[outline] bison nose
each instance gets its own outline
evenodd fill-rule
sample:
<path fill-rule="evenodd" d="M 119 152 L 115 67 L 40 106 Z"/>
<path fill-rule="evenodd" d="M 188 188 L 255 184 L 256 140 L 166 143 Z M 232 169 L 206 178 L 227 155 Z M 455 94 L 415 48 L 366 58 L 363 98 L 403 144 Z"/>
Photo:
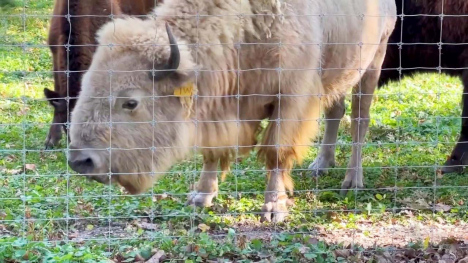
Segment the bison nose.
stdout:
<path fill-rule="evenodd" d="M 81 174 L 87 174 L 91 173 L 94 169 L 94 163 L 92 159 L 89 155 L 86 154 L 86 151 L 76 149 L 75 147 L 70 147 L 70 151 L 68 163 L 71 169 Z"/>
<path fill-rule="evenodd" d="M 91 173 L 94 167 L 94 166 L 93 162 L 91 158 L 87 158 L 83 160 L 69 160 L 68 163 L 71 168 L 72 169 L 77 172 L 81 174 L 86 174 Z"/>

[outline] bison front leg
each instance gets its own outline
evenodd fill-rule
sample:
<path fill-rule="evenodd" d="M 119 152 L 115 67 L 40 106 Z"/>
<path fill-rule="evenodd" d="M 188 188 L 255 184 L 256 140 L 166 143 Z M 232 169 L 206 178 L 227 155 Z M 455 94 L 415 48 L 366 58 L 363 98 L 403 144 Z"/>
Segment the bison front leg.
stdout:
<path fill-rule="evenodd" d="M 352 153 L 348 166 L 344 181 L 343 180 L 341 194 L 345 196 L 349 188 L 363 188 L 363 174 L 361 157 L 362 159 L 362 145 L 369 126 L 369 110 L 372 99 L 372 94 L 367 94 L 363 93 L 359 95 L 353 95 L 352 105 L 352 118 L 351 131 L 353 140 Z"/>
<path fill-rule="evenodd" d="M 348 166 L 345 178 L 342 184 L 341 194 L 345 195 L 350 188 L 363 188 L 364 186 L 363 182 L 362 155 L 362 146 L 369 126 L 370 118 L 370 113 L 369 113 L 373 98 L 374 91 L 377 86 L 382 64 L 384 59 L 387 45 L 386 42 L 381 43 L 372 62 L 363 76 L 359 85 L 355 86 L 353 90 L 352 103 L 352 119 L 351 130 L 353 141 L 352 154 Z"/>
<path fill-rule="evenodd" d="M 212 205 L 212 199 L 218 195 L 218 181 L 217 174 L 218 160 L 215 161 L 204 161 L 203 167 L 200 178 L 196 186 L 196 190 L 190 194 L 187 204 L 191 204 L 201 207 L 208 207 Z"/>
<path fill-rule="evenodd" d="M 279 169 L 274 169 L 268 172 L 267 181 L 267 188 L 265 194 L 265 202 L 262 208 L 263 214 L 260 221 L 277 222 L 282 222 L 286 218 L 289 213 L 288 208 L 293 202 L 288 198 L 286 190 L 289 190 L 292 195 L 293 186 L 293 182 L 290 176 L 290 170 L 282 171 Z"/>
<path fill-rule="evenodd" d="M 58 145 L 62 137 L 62 129 L 63 125 L 66 121 L 66 115 L 59 113 L 55 112 L 58 110 L 54 110 L 54 116 L 48 133 L 44 145 L 45 143 L 45 149 L 51 149 Z"/>
<path fill-rule="evenodd" d="M 288 214 L 288 205 L 292 204 L 288 198 L 286 190 L 292 195 L 293 191 L 293 181 L 290 174 L 294 161 L 300 161 L 308 149 L 311 138 L 317 131 L 320 102 L 317 96 L 304 95 L 303 97 L 291 96 L 281 96 L 279 104 L 275 109 L 263 138 L 263 145 L 260 149 L 259 156 L 265 160 L 268 171 L 268 178 L 265 196 L 265 203 L 262 208 L 262 221 L 282 222 Z"/>

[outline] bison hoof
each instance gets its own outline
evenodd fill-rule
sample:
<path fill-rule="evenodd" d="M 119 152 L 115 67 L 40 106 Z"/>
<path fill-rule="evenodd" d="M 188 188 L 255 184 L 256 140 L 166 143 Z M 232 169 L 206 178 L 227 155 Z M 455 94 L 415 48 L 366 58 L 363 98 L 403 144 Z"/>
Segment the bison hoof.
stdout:
<path fill-rule="evenodd" d="M 208 207 L 212 206 L 212 201 L 214 197 L 217 197 L 218 193 L 217 191 L 213 193 L 206 193 L 196 192 L 192 192 L 189 197 L 187 203 L 189 205 L 194 205 L 198 207 Z"/>
<path fill-rule="evenodd" d="M 349 189 L 360 189 L 364 188 L 363 182 L 363 178 L 362 169 L 359 169 L 359 172 L 355 171 L 349 172 L 347 173 L 345 179 L 342 184 L 341 189 L 341 195 L 344 196 L 346 195 Z"/>
<path fill-rule="evenodd" d="M 311 175 L 314 177 L 318 177 L 324 174 L 329 170 L 327 169 L 335 166 L 335 164 L 334 160 L 328 160 L 327 158 L 320 156 L 316 158 L 314 162 L 310 164 L 308 168 L 311 171 Z"/>
<path fill-rule="evenodd" d="M 54 136 L 49 134 L 46 139 L 45 142 L 45 149 L 48 150 L 53 148 L 57 146 L 59 143 L 61 139 L 61 136 Z"/>
<path fill-rule="evenodd" d="M 270 202 L 266 201 L 262 208 L 262 211 L 261 222 L 271 222 L 276 223 L 283 222 L 289 214 L 288 210 L 288 206 L 292 206 L 293 205 L 293 201 L 287 198 L 286 194 L 285 196 L 283 196 L 279 197 L 277 201 L 272 201 Z"/>
<path fill-rule="evenodd" d="M 443 174 L 456 173 L 463 173 L 463 167 L 460 161 L 454 159 L 450 159 L 446 161 L 444 165 L 441 169 L 441 173 Z"/>

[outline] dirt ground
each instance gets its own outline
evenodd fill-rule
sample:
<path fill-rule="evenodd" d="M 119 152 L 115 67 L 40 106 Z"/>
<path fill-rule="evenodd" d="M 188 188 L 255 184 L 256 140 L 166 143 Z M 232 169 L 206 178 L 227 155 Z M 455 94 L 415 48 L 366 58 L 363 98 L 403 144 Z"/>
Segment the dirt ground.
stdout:
<path fill-rule="evenodd" d="M 316 242 L 323 241 L 328 244 L 341 244 L 342 249 L 333 251 L 336 258 L 341 258 L 347 262 L 427 262 L 450 263 L 468 263 L 468 223 L 461 221 L 453 223 L 448 223 L 443 220 L 421 222 L 410 216 L 403 222 L 397 222 L 391 218 L 375 222 L 360 220 L 351 228 L 344 224 L 332 225 L 318 225 L 311 231 L 302 234 L 310 236 L 310 242 Z M 158 225 L 141 221 L 136 221 L 126 224 L 116 224 L 88 229 L 84 226 L 78 226 L 82 229 L 69 236 L 76 241 L 99 238 L 132 238 L 132 228 L 143 229 L 148 232 L 160 230 Z M 234 226 L 238 239 L 244 242 L 254 239 L 261 239 L 265 245 L 278 234 L 288 232 L 280 227 L 262 224 L 253 220 L 239 223 Z M 209 230 L 210 235 L 222 242 L 226 232 L 222 230 Z M 263 262 L 275 262 L 274 259 L 263 259 Z"/>

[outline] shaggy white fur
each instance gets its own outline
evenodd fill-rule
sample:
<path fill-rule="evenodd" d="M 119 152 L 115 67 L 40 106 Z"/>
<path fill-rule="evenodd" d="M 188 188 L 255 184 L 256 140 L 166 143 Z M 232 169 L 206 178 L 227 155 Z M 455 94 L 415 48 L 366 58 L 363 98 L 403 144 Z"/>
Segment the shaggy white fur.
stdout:
<path fill-rule="evenodd" d="M 132 193 L 140 193 L 151 187 L 156 177 L 154 173 L 163 173 L 196 149 L 204 155 L 204 166 L 196 191 L 190 198 L 190 202 L 199 205 L 210 205 L 218 190 L 216 169 L 221 161 L 223 170 L 229 169 L 229 160 L 258 146 L 259 156 L 265 160 L 268 178 L 263 218 L 267 220 L 282 221 L 287 213 L 288 200 L 286 191 L 292 192 L 293 186 L 290 171 L 295 161 L 300 161 L 317 132 L 319 114 L 322 107 L 330 109 L 353 87 L 360 93 L 353 101 L 357 106 L 353 113 L 357 121 L 353 126 L 353 138 L 358 144 L 363 141 L 368 124 L 368 109 L 379 74 L 388 38 L 394 27 L 396 16 L 394 0 L 293 0 L 289 1 L 227 0 L 168 0 L 154 10 L 155 18 L 144 20 L 132 18 L 118 19 L 100 29 L 98 40 L 100 44 L 89 71 L 84 77 L 82 91 L 72 118 L 71 141 L 74 148 L 90 148 L 81 154 L 92 157 L 94 165 L 93 173 L 113 172 L 112 180 L 119 183 Z M 166 23 L 170 26 L 180 49 L 180 65 L 175 74 L 163 80 L 153 82 L 148 76 L 148 71 L 167 63 L 170 53 Z M 185 121 L 185 111 L 180 99 L 173 96 L 174 89 L 193 81 L 196 92 L 189 121 Z M 348 172 L 343 187 L 362 187 L 362 173 L 359 162 L 351 160 L 350 164 L 354 170 Z M 137 101 L 139 106 L 131 111 L 122 106 L 130 99 Z M 268 127 L 262 131 L 259 122 L 264 119 L 270 119 Z M 353 148 L 353 157 L 360 157 L 360 147 Z M 262 142 L 257 143 L 258 132 L 262 132 Z M 110 147 L 111 151 L 97 151 Z"/>

